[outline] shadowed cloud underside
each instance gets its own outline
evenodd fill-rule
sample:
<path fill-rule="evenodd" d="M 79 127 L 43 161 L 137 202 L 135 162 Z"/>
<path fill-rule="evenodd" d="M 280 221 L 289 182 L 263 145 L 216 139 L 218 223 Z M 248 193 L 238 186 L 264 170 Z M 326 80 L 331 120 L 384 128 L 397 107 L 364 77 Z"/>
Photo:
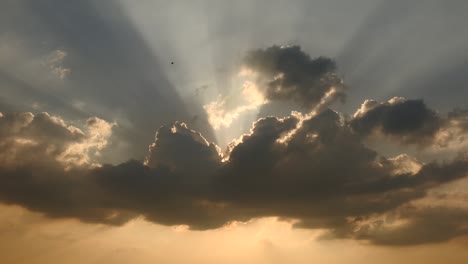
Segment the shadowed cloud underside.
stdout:
<path fill-rule="evenodd" d="M 0 115 L 0 198 L 3 202 L 20 205 L 54 218 L 76 218 L 85 222 L 121 225 L 142 214 L 147 220 L 166 225 L 188 225 L 191 229 L 200 230 L 218 228 L 235 221 L 245 222 L 255 218 L 275 216 L 285 220 L 294 220 L 297 227 L 329 230 L 322 238 L 349 238 L 369 241 L 376 244 L 406 245 L 445 241 L 467 233 L 468 208 L 451 205 L 452 196 L 450 192 L 437 196 L 431 194 L 433 190 L 453 182 L 462 181 L 468 176 L 468 158 L 462 152 L 453 160 L 422 162 L 404 153 L 389 159 L 366 145 L 368 137 L 380 136 L 404 147 L 415 145 L 422 149 L 452 147 L 454 141 L 463 145 L 468 126 L 467 111 L 456 109 L 445 117 L 430 109 L 423 101 L 395 98 L 383 103 L 371 100 L 366 100 L 353 116 L 348 117 L 329 108 L 330 104 L 339 99 L 335 81 L 318 85 L 306 75 L 317 70 L 315 64 L 328 64 L 331 60 L 323 58 L 313 61 L 297 47 L 272 47 L 265 50 L 252 52 L 249 56 L 262 56 L 261 67 L 249 61 L 252 69 L 264 74 L 258 78 L 280 75 L 285 79 L 277 83 L 259 81 L 259 88 L 271 100 L 298 100 L 312 112 L 294 112 L 284 117 L 268 117 L 257 120 L 248 133 L 235 140 L 223 151 L 184 123 L 179 122 L 159 128 L 144 162 L 133 160 L 116 165 L 95 163 L 108 143 L 114 124 L 95 117 L 89 119 L 79 128 L 58 117 L 45 113 L 4 113 Z M 323 66 L 317 74 L 321 75 L 329 66 Z M 294 72 L 290 72 L 289 65 L 294 65 Z"/>

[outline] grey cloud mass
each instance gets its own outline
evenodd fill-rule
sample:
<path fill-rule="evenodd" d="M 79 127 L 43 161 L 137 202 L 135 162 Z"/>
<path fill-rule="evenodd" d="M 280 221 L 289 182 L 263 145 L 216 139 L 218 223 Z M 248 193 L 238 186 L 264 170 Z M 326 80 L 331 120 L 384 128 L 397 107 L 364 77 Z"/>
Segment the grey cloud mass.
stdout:
<path fill-rule="evenodd" d="M 438 242 L 446 241 L 454 237 L 466 235 L 468 231 L 466 228 L 466 222 L 468 218 L 467 210 L 462 208 L 454 208 L 438 206 L 430 206 L 419 208 L 409 206 L 405 206 L 394 212 L 393 215 L 384 220 L 382 219 L 368 221 L 364 224 L 359 226 L 356 231 L 352 232 L 352 236 L 347 236 L 362 239 L 369 239 L 377 244 L 386 245 L 398 245 L 400 246 L 426 243 L 427 241 Z M 407 224 L 400 225 L 395 224 L 400 218 L 410 222 Z M 393 224 L 394 224 L 392 232 L 386 229 Z"/>
<path fill-rule="evenodd" d="M 434 111 L 428 108 L 422 100 L 408 100 L 395 98 L 385 103 L 380 103 L 370 100 L 365 101 L 353 120 L 352 119 L 351 125 L 357 133 L 368 134 L 380 128 L 384 134 L 405 137 L 407 141 L 422 141 L 428 138 L 432 138 L 437 131 L 442 125 L 442 120 Z"/>
<path fill-rule="evenodd" d="M 177 122 L 171 126 L 164 126 L 159 129 L 156 135 L 155 142 L 150 147 L 150 152 L 146 162 L 147 166 L 155 168 L 165 168 L 170 171 L 184 175 L 197 174 L 192 176 L 196 182 L 201 179 L 200 177 L 207 176 L 214 170 L 221 166 L 220 150 L 215 144 L 209 143 L 201 134 L 190 129 L 183 123 Z"/>
<path fill-rule="evenodd" d="M 437 113 L 426 105 L 423 100 L 410 100 L 395 97 L 386 102 L 382 103 L 372 100 L 366 100 L 354 115 L 349 124 L 356 133 L 366 136 L 377 133 L 381 133 L 405 144 L 414 144 L 422 146 L 441 145 L 445 145 L 450 141 L 458 141 L 462 142 L 467 132 L 467 111 L 462 109 L 456 109 L 449 112 L 446 117 Z"/>
<path fill-rule="evenodd" d="M 250 132 L 231 145 L 224 158 L 216 146 L 208 142 L 197 132 L 180 123 L 160 128 L 145 164 L 138 161 L 131 161 L 117 165 L 94 166 L 89 163 L 72 163 L 76 160 L 66 155 L 75 146 L 94 138 L 90 134 L 68 125 L 61 119 L 45 114 L 4 114 L 0 119 L 3 136 L 0 145 L 18 154 L 9 161 L 3 160 L 0 166 L 0 197 L 3 202 L 23 205 L 29 209 L 42 212 L 51 217 L 72 217 L 88 222 L 120 225 L 141 214 L 148 220 L 167 225 L 185 224 L 199 230 L 218 228 L 232 221 L 246 221 L 253 218 L 271 216 L 298 220 L 296 226 L 306 228 L 326 228 L 335 237 L 365 239 L 382 244 L 413 244 L 435 242 L 452 238 L 462 234 L 457 232 L 446 233 L 442 236 L 430 235 L 435 231 L 409 228 L 404 233 L 412 232 L 410 240 L 391 228 L 381 227 L 389 234 L 382 238 L 380 233 L 364 232 L 365 219 L 375 215 L 384 215 L 425 197 L 430 189 L 466 177 L 468 173 L 468 159 L 462 156 L 451 162 L 422 164 L 420 170 L 411 172 L 400 169 L 401 164 L 410 161 L 404 158 L 398 161 L 380 156 L 373 150 L 366 147 L 339 113 L 328 109 L 315 116 L 309 117 L 297 113 L 283 118 L 270 117 L 257 121 Z M 432 219 L 423 219 L 419 210 L 404 216 L 423 225 L 432 226 Z M 456 230 L 466 224 L 468 220 L 463 215 L 450 223 L 450 228 Z M 91 125 L 97 123 L 92 119 L 86 124 Z M 356 226 L 362 227 L 358 233 Z"/>
<path fill-rule="evenodd" d="M 19 205 L 52 218 L 74 218 L 83 222 L 119 226 L 140 216 L 151 222 L 166 225 L 187 225 L 194 230 L 216 229 L 233 222 L 273 216 L 294 223 L 294 227 L 327 230 L 321 238 L 365 240 L 377 245 L 415 245 L 448 241 L 468 234 L 468 199 L 459 199 L 448 186 L 464 189 L 468 174 L 467 140 L 468 124 L 466 73 L 467 67 L 466 1 L 428 1 L 423 4 L 404 1 L 342 0 L 252 1 L 116 1 L 4 0 L 0 5 L 0 203 Z M 202 105 L 221 95 L 237 92 L 239 65 L 247 68 L 255 79 L 255 88 L 267 99 L 252 116 L 262 117 L 251 125 L 250 120 L 237 120 L 252 129 L 231 142 L 225 150 L 219 149 L 223 136 L 212 129 Z M 385 148 L 368 144 L 373 137 L 397 143 L 398 153 L 394 158 L 384 155 Z M 346 98 L 348 104 L 338 106 L 343 113 L 330 109 L 332 103 Z M 420 159 L 422 151 L 432 151 L 439 159 Z M 364 102 L 354 115 L 348 115 L 366 98 L 375 98 Z M 410 155 L 407 149 L 418 146 Z M 210 88 L 195 92 L 204 85 Z"/>
<path fill-rule="evenodd" d="M 324 57 L 312 58 L 298 46 L 290 46 L 286 47 L 272 46 L 265 49 L 253 50 L 244 58 L 244 63 L 247 68 L 259 74 L 258 81 L 265 86 L 265 90 L 266 98 L 273 101 L 293 101 L 308 109 L 310 109 L 319 104 L 326 94 L 333 90 L 336 90 L 335 99 L 344 98 L 344 86 L 341 79 L 336 75 L 336 63 L 331 59 Z"/>

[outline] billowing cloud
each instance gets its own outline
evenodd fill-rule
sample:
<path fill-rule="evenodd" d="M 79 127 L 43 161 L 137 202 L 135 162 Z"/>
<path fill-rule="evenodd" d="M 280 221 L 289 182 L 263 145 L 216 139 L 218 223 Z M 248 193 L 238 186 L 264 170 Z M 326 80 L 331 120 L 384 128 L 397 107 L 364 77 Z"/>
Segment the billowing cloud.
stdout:
<path fill-rule="evenodd" d="M 140 215 L 153 222 L 168 225 L 185 225 L 197 230 L 218 228 L 235 221 L 248 221 L 255 218 L 275 216 L 287 220 L 293 220 L 297 227 L 328 230 L 324 237 L 360 239 L 379 244 L 405 245 L 444 241 L 465 234 L 468 223 L 468 206 L 454 208 L 441 202 L 431 207 L 423 201 L 439 198 L 433 191 L 468 177 L 468 157 L 463 153 L 468 126 L 468 111 L 457 109 L 443 116 L 431 109 L 421 100 L 412 100 L 396 97 L 386 102 L 366 100 L 353 116 L 348 117 L 329 108 L 332 103 L 345 97 L 345 85 L 336 72 L 336 62 L 326 57 L 312 58 L 298 46 L 273 46 L 249 52 L 243 62 L 241 93 L 228 95 L 204 106 L 208 119 L 213 128 L 228 127 L 241 115 L 272 102 L 280 102 L 298 106 L 302 110 L 282 117 L 270 116 L 254 121 L 250 131 L 230 143 L 225 152 L 182 121 L 159 127 L 144 162 L 133 160 L 118 164 L 101 164 L 101 154 L 109 144 L 115 124 L 96 117 L 89 118 L 84 122 L 70 122 L 47 113 L 0 113 L 0 202 L 19 205 L 55 218 L 75 218 L 85 222 L 120 225 Z M 400 143 L 403 149 L 409 145 L 436 146 L 458 154 L 454 159 L 422 161 L 403 152 L 393 157 L 387 157 L 368 146 L 367 141 L 372 136 L 388 137 Z M 58 49 L 47 58 L 49 69 L 62 80 L 69 72 L 62 64 L 68 53 Z M 146 120 L 137 111 L 130 116 L 129 124 Z M 159 98 L 150 88 L 138 95 Z M 447 188 L 442 196 L 451 194 Z M 135 135 L 149 132 L 138 130 Z M 122 93 L 129 92 L 120 87 Z M 169 93 L 162 98 L 171 97 Z"/>
<path fill-rule="evenodd" d="M 219 167 L 221 163 L 220 149 L 214 144 L 209 142 L 199 133 L 188 128 L 186 124 L 177 122 L 171 126 L 164 126 L 159 129 L 156 135 L 155 142 L 150 147 L 150 154 L 146 161 L 146 165 L 153 168 L 165 168 L 173 172 L 184 175 L 197 174 L 201 173 L 208 174 Z"/>
<path fill-rule="evenodd" d="M 180 225 L 195 230 L 205 230 L 270 216 L 292 223 L 298 228 L 319 229 L 325 233 L 322 237 L 365 241 L 378 245 L 410 245 L 442 242 L 468 235 L 468 111 L 460 108 L 444 114 L 455 105 L 466 106 L 467 39 L 467 1 L 430 2 L 423 5 L 406 1 L 265 1 L 138 1 L 111 1 L 7 0 L 0 4 L 0 163 L 0 204 L 14 204 L 51 218 L 73 218 L 87 223 L 122 225 L 137 217 L 162 225 Z M 44 221 L 52 225 L 53 232 L 44 232 L 44 226 L 24 223 L 26 235 L 13 232 L 2 238 L 6 251 L 20 252 L 22 256 L 0 257 L 7 264 L 33 257 L 36 262 L 47 262 L 45 258 L 57 259 L 88 247 L 95 253 L 87 257 L 88 262 L 104 261 L 109 253 L 115 262 L 126 262 L 125 255 L 138 255 L 148 248 L 126 249 L 127 254 L 115 254 L 115 249 L 132 244 L 158 245 L 145 238 L 151 230 L 167 244 L 166 236 L 175 237 L 168 228 L 149 228 L 140 222 L 128 226 L 127 232 L 144 234 L 135 242 L 120 228 L 96 237 L 98 230 L 82 232 L 82 224 L 55 226 L 58 221 Z M 312 232 L 296 232 L 302 240 L 263 228 L 266 224 L 262 221 L 227 239 L 240 240 L 217 247 L 241 248 L 221 255 L 238 255 L 231 263 L 256 253 L 258 241 L 264 244 L 266 258 L 256 262 L 311 263 L 302 256 L 311 245 L 306 237 Z M 407 254 L 401 251 L 366 249 L 364 256 L 358 249 L 359 260 L 349 258 L 350 263 L 382 256 L 388 261 L 425 257 L 430 262 L 464 263 L 467 254 L 459 247 L 447 242 L 446 249 L 422 247 Z M 198 255 L 229 232 L 187 233 L 172 242 L 161 262 L 188 262 L 170 255 L 193 252 Z M 366 101 L 353 117 L 329 109 L 336 101 L 344 99 L 348 84 L 356 88 L 344 108 L 348 111 L 364 98 L 389 98 L 398 95 L 425 99 L 418 100 L 395 98 L 388 101 Z M 0 233 L 10 232 L 15 221 L 9 210 L 2 207 Z M 348 83 L 342 82 L 334 59 L 314 56 L 338 54 L 339 72 L 346 74 Z M 210 256 L 197 262 L 219 262 L 220 254 L 204 254 Z M 335 254 L 336 245 L 317 245 L 316 252 L 325 249 Z M 272 42 L 296 43 L 302 46 L 262 46 Z M 59 230 L 71 227 L 81 235 L 70 237 Z M 239 60 L 243 62 L 245 77 L 235 76 Z M 340 261 L 317 253 L 319 262 Z M 49 243 L 50 238 L 67 242 L 66 247 Z M 241 52 L 259 46 L 266 47 L 251 51 L 242 61 Z M 40 230 L 40 241 L 31 236 L 31 229 Z M 249 80 L 247 87 L 235 83 L 243 78 Z M 357 256 L 353 247 L 344 257 Z M 223 151 L 212 140 L 224 146 L 236 137 Z M 258 11 L 274 15 L 258 18 Z M 435 259 L 428 252 L 443 252 Z M 112 252 L 103 252 L 103 241 Z M 13 236 L 25 238 L 12 244 Z M 44 252 L 52 245 L 60 250 Z"/>
<path fill-rule="evenodd" d="M 105 145 L 104 139 L 112 125 L 97 118 L 88 119 L 86 131 L 70 125 L 62 119 L 45 114 L 5 114 L 1 116 L 0 131 L 4 136 L 0 145 L 12 154 L 3 156 L 0 165 L 0 198 L 3 202 L 17 204 L 52 217 L 74 217 L 86 222 L 120 224 L 142 214 L 147 220 L 166 225 L 186 225 L 199 230 L 217 228 L 234 221 L 247 221 L 254 218 L 272 216 L 296 220 L 296 227 L 328 229 L 331 237 L 363 239 L 379 244 L 414 244 L 443 241 L 463 234 L 460 230 L 468 223 L 465 211 L 460 211 L 445 225 L 454 231 L 444 233 L 431 221 L 426 221 L 424 216 L 438 211 L 418 207 L 414 210 L 405 209 L 415 201 L 425 198 L 430 190 L 465 177 L 468 173 L 468 160 L 464 155 L 445 163 L 433 162 L 424 164 L 405 154 L 391 159 L 383 157 L 362 143 L 362 138 L 339 113 L 328 109 L 313 115 L 293 114 L 284 118 L 270 117 L 258 120 L 249 133 L 232 143 L 224 154 L 200 134 L 181 123 L 161 127 L 157 133 L 146 162 L 130 161 L 117 165 L 100 165 L 89 162 L 89 157 L 95 154 L 91 149 L 99 149 Z M 370 223 L 371 219 L 390 218 L 382 224 Z M 67 156 L 70 148 L 74 149 L 73 155 Z M 439 212 L 450 209 L 443 206 Z M 431 235 L 437 231 L 442 235 Z M 76 148 L 76 143 L 84 147 Z M 418 226 L 432 227 L 427 229 Z"/>
<path fill-rule="evenodd" d="M 409 100 L 399 97 L 395 97 L 386 102 L 382 103 L 372 100 L 366 100 L 356 112 L 350 122 L 350 125 L 356 133 L 366 136 L 378 134 L 383 134 L 403 143 L 423 146 L 428 145 L 446 146 L 454 143 L 459 144 L 463 142 L 465 137 L 468 132 L 468 115 L 466 110 L 458 109 L 452 111 L 445 117 L 431 109 L 421 100 Z"/>
<path fill-rule="evenodd" d="M 56 217 L 78 217 L 85 221 L 106 221 L 101 210 L 88 206 L 94 203 L 96 190 L 86 177 L 87 172 L 100 165 L 95 162 L 100 150 L 107 146 L 107 140 L 111 134 L 112 124 L 96 117 L 88 119 L 83 126 L 83 130 L 66 122 L 59 117 L 44 113 L 37 114 L 27 113 L 5 113 L 0 116 L 0 177 L 2 183 L 0 189 L 0 198 L 3 202 L 19 204 L 33 210 L 42 212 L 49 216 Z"/>
<path fill-rule="evenodd" d="M 42 113 L 35 115 L 31 113 L 8 113 L 0 115 L 0 149 L 1 147 L 0 161 L 1 165 L 10 167 L 18 166 L 24 164 L 34 164 L 51 161 L 52 162 L 59 162 L 66 166 L 79 166 L 90 165 L 94 157 L 99 156 L 99 151 L 107 145 L 107 140 L 110 136 L 112 127 L 114 125 L 96 117 L 91 118 L 86 121 L 85 132 L 74 126 L 66 124 L 60 117 L 52 116 L 47 113 Z"/>
<path fill-rule="evenodd" d="M 468 162 L 465 158 L 450 164 L 427 164 L 422 166 L 415 161 L 404 156 L 393 159 L 378 158 L 377 153 L 362 144 L 358 136 L 352 132 L 335 112 L 328 110 L 317 116 L 303 122 L 303 124 L 287 143 L 278 143 L 278 139 L 292 128 L 298 120 L 269 118 L 258 122 L 259 129 L 254 129 L 252 134 L 245 136 L 240 143 L 232 150 L 229 162 L 226 166 L 220 181 L 225 188 L 222 193 L 243 206 L 263 215 L 278 215 L 299 219 L 298 226 L 312 228 L 328 228 L 334 230 L 342 230 L 350 227 L 349 218 L 379 214 L 392 210 L 408 202 L 425 196 L 426 191 L 443 183 L 467 176 Z M 339 234 L 344 237 L 350 234 Z"/>
<path fill-rule="evenodd" d="M 265 49 L 253 50 L 245 57 L 244 62 L 246 68 L 245 73 L 256 75 L 257 80 L 263 89 L 267 99 L 273 101 L 293 101 L 310 110 L 316 106 L 326 94 L 332 90 L 336 90 L 335 99 L 344 99 L 344 86 L 341 78 L 339 78 L 336 72 L 336 65 L 333 60 L 325 57 L 312 58 L 298 46 L 272 46 Z"/>
<path fill-rule="evenodd" d="M 383 214 L 357 218 L 351 218 L 347 220 L 350 224 L 347 230 L 334 230 L 341 233 L 340 235 L 351 238 L 364 239 L 369 240 L 376 244 L 407 245 L 424 243 L 428 241 L 437 242 L 443 242 L 453 237 L 462 236 L 467 234 L 468 193 L 462 190 L 467 183 L 466 178 L 431 190 L 423 199 L 418 199 L 396 209 Z"/>

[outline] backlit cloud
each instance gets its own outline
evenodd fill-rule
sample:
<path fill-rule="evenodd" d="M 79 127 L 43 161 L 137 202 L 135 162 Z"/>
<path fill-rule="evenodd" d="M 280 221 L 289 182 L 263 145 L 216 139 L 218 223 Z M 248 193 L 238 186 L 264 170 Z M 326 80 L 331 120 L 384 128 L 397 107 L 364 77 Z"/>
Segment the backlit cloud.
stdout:
<path fill-rule="evenodd" d="M 468 115 L 466 111 L 460 109 L 456 109 L 448 113 L 446 117 L 442 116 L 431 109 L 421 100 L 409 100 L 399 97 L 395 97 L 384 103 L 380 103 L 373 100 L 366 100 L 356 112 L 350 122 L 351 126 L 355 132 L 366 136 L 376 134 L 381 134 L 406 144 L 413 144 L 421 146 L 430 146 L 447 147 L 448 145 L 463 144 L 468 131 Z"/>
<path fill-rule="evenodd" d="M 160 128 L 145 164 L 137 161 L 131 161 L 118 165 L 82 166 L 88 164 L 90 149 L 100 149 L 104 144 L 103 139 L 112 125 L 95 118 L 87 121 L 87 133 L 67 124 L 62 119 L 45 114 L 6 114 L 2 116 L 1 131 L 6 136 L 1 145 L 12 154 L 2 158 L 0 197 L 4 202 L 18 204 L 53 217 L 72 217 L 88 222 L 121 224 L 141 214 L 148 220 L 167 225 L 187 225 L 193 229 L 208 229 L 221 227 L 233 221 L 247 221 L 257 217 L 278 216 L 284 219 L 296 219 L 296 227 L 328 229 L 330 237 L 364 239 L 383 244 L 413 244 L 442 241 L 464 234 L 456 231 L 468 223 L 465 213 L 458 208 L 457 218 L 447 224 L 454 232 L 437 231 L 444 236 L 432 236 L 434 226 L 423 219 L 425 214 L 452 209 L 445 208 L 429 211 L 421 207 L 408 211 L 412 202 L 425 197 L 431 189 L 468 176 L 468 159 L 463 156 L 446 163 L 434 162 L 423 164 L 406 155 L 388 159 L 363 145 L 361 138 L 336 111 L 325 110 L 320 113 L 300 122 L 301 116 L 293 115 L 282 118 L 271 117 L 258 120 L 250 132 L 231 145 L 225 159 L 216 145 L 207 142 L 201 134 L 180 123 Z M 368 224 L 370 219 L 395 215 L 390 222 Z M 277 140 L 296 129 L 286 144 Z M 432 228 L 422 230 L 421 225 Z"/>
<path fill-rule="evenodd" d="M 240 105 L 236 105 L 230 109 L 229 104 L 230 97 L 219 98 L 217 101 L 214 101 L 204 106 L 204 108 L 208 116 L 208 120 L 212 127 L 216 130 L 222 127 L 229 127 L 235 119 L 236 120 L 242 114 L 249 111 L 256 110 L 261 106 L 267 103 L 267 101 L 254 83 L 249 81 L 245 81 L 241 89 L 241 93 L 242 97 Z"/>
<path fill-rule="evenodd" d="M 306 108 L 311 109 L 316 106 L 329 91 L 333 89 L 337 91 L 334 95 L 334 99 L 344 99 L 344 85 L 341 78 L 336 74 L 336 63 L 331 59 L 323 57 L 312 58 L 298 46 L 272 46 L 265 49 L 252 50 L 244 59 L 244 63 L 247 68 L 246 72 L 256 75 L 257 81 L 265 96 L 268 100 L 277 101 L 293 101 Z"/>
<path fill-rule="evenodd" d="M 273 46 L 264 50 L 251 51 L 245 59 L 254 77 L 253 82 L 246 82 L 241 91 L 243 103 L 229 107 L 225 98 L 205 106 L 212 127 L 227 126 L 242 113 L 255 109 L 269 101 L 290 101 L 298 103 L 306 110 L 281 117 L 272 116 L 259 119 L 253 123 L 249 132 L 232 141 L 224 151 L 182 121 L 159 127 L 144 162 L 132 160 L 118 164 L 101 164 L 101 154 L 110 143 L 114 124 L 97 117 L 88 118 L 86 122 L 74 122 L 46 113 L 1 113 L 0 121 L 0 202 L 18 205 L 54 218 L 75 218 L 85 222 L 121 225 L 139 216 L 156 223 L 200 230 L 212 229 L 264 217 L 276 217 L 294 222 L 295 227 L 327 230 L 321 238 L 344 238 L 370 241 L 376 244 L 405 245 L 445 241 L 466 234 L 468 209 L 439 202 L 432 207 L 421 201 L 436 200 L 443 196 L 450 197 L 454 194 L 445 185 L 466 179 L 468 175 L 468 157 L 462 151 L 453 159 L 422 161 L 404 152 L 404 147 L 416 144 L 425 147 L 434 146 L 452 151 L 453 141 L 463 146 L 468 124 L 466 110 L 455 109 L 445 117 L 430 108 L 421 100 L 409 100 L 397 97 L 383 103 L 367 99 L 351 118 L 328 107 L 343 96 L 345 86 L 336 74 L 334 61 L 324 58 L 312 59 L 297 46 L 283 47 Z M 366 140 L 375 134 L 395 140 L 402 145 L 402 151 L 394 157 L 387 157 L 366 144 Z"/>

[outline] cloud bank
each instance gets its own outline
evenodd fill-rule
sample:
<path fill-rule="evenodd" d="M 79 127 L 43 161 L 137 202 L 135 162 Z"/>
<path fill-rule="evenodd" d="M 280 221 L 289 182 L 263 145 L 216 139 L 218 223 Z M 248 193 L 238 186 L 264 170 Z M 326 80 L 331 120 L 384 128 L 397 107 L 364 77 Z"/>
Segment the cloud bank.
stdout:
<path fill-rule="evenodd" d="M 257 120 L 249 132 L 231 143 L 225 151 L 205 139 L 203 135 L 180 122 L 161 127 L 157 132 L 145 162 L 134 160 L 115 165 L 98 163 L 99 153 L 108 143 L 114 124 L 95 117 L 74 126 L 61 118 L 44 113 L 4 113 L 0 115 L 0 202 L 17 204 L 55 218 L 77 218 L 84 222 L 121 225 L 138 216 L 144 216 L 146 220 L 165 225 L 188 225 L 191 229 L 200 230 L 218 228 L 235 221 L 248 221 L 255 218 L 274 216 L 293 221 L 297 227 L 328 230 L 322 238 L 345 238 L 366 240 L 376 244 L 395 245 L 409 245 L 444 241 L 466 234 L 468 221 L 468 206 L 455 206 L 449 201 L 452 194 L 449 190 L 441 195 L 433 195 L 433 191 L 449 184 L 465 180 L 468 175 L 468 157 L 462 153 L 451 161 L 433 161 L 424 163 L 404 153 L 395 157 L 385 157 L 366 145 L 366 139 L 375 132 L 396 140 L 403 146 L 417 144 L 429 145 L 438 144 L 442 138 L 447 142 L 463 142 L 468 128 L 468 113 L 458 108 L 444 117 L 427 107 L 423 101 L 395 98 L 383 103 L 367 100 L 354 116 L 349 117 L 329 109 L 325 103 L 344 96 L 340 79 L 334 75 L 335 64 L 327 58 L 312 59 L 298 47 L 274 47 L 254 51 L 247 56 L 250 66 L 266 84 L 264 92 L 269 100 L 294 100 L 307 108 L 305 113 L 294 112 L 284 117 L 268 117 Z"/>

